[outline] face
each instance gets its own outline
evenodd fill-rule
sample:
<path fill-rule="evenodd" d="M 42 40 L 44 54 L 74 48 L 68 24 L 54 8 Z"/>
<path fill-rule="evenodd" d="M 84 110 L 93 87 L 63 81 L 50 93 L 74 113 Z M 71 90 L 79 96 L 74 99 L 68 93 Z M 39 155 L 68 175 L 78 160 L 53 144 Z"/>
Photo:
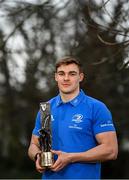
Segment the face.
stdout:
<path fill-rule="evenodd" d="M 80 82 L 83 80 L 84 74 L 79 72 L 79 69 L 77 65 L 75 64 L 70 64 L 68 65 L 62 65 L 58 68 L 56 73 L 55 74 L 55 79 L 57 82 L 60 92 L 66 94 L 73 94 L 79 92 L 80 86 Z"/>

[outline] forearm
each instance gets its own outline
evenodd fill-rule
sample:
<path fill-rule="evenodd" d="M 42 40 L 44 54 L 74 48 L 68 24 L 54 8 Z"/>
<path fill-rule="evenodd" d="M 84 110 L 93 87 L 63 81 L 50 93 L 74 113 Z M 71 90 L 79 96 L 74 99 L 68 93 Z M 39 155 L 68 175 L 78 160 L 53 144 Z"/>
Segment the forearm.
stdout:
<path fill-rule="evenodd" d="M 31 160 L 32 158 L 33 162 L 35 160 L 35 156 L 36 154 L 41 152 L 40 148 L 38 147 L 40 146 L 35 145 L 37 144 L 31 143 L 28 150 L 28 154 Z"/>
<path fill-rule="evenodd" d="M 106 146 L 108 145 L 103 144 L 96 146 L 96 147 L 84 152 L 78 153 L 70 153 L 69 156 L 70 160 L 71 158 L 71 162 L 92 162 L 90 163 L 95 162 L 102 162 L 104 161 L 116 159 L 117 154 L 114 150 L 113 148 Z"/>
<path fill-rule="evenodd" d="M 78 161 L 85 162 L 101 162 L 109 160 L 115 160 L 117 158 L 118 150 L 118 146 L 116 134 L 115 132 L 106 132 L 98 134 L 97 133 L 96 137 L 98 144 L 97 146 L 88 150 L 84 152 L 78 153 L 72 153 L 70 154 L 71 162 L 80 162 Z"/>

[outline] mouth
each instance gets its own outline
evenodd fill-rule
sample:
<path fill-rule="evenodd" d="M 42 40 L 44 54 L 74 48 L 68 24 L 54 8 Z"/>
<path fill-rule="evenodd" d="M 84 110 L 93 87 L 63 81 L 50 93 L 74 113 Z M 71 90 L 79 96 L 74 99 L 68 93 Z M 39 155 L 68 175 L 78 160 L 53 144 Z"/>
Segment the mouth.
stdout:
<path fill-rule="evenodd" d="M 65 84 L 67 83 L 61 85 L 65 87 L 67 87 L 71 85 L 69 84 Z"/>

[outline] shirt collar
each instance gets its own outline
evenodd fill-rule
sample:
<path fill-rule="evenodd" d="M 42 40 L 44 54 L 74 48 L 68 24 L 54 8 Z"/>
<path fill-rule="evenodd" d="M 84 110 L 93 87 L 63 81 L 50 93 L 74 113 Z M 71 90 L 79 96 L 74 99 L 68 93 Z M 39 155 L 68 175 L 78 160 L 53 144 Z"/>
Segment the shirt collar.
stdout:
<path fill-rule="evenodd" d="M 84 98 L 85 94 L 83 90 L 81 89 L 79 93 L 75 98 L 68 102 L 66 103 L 69 103 L 73 105 L 73 106 L 77 106 Z M 56 105 L 58 106 L 62 104 L 64 104 L 64 102 L 62 100 L 60 95 L 58 95 L 57 98 Z"/>

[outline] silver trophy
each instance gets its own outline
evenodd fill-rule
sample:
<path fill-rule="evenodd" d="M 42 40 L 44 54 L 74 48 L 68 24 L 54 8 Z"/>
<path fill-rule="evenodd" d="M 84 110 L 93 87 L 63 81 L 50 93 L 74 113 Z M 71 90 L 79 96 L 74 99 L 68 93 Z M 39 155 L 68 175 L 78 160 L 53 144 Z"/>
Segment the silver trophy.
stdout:
<path fill-rule="evenodd" d="M 43 103 L 45 102 L 41 103 L 40 104 L 40 110 L 41 116 L 42 128 L 39 130 L 40 136 L 39 138 L 41 150 L 41 159 L 40 163 L 42 167 L 47 167 L 48 169 L 51 165 L 52 167 L 53 161 L 53 155 L 50 150 L 51 150 L 52 145 L 52 141 L 51 124 L 51 120 L 50 107 L 50 103 L 47 102 Z"/>

